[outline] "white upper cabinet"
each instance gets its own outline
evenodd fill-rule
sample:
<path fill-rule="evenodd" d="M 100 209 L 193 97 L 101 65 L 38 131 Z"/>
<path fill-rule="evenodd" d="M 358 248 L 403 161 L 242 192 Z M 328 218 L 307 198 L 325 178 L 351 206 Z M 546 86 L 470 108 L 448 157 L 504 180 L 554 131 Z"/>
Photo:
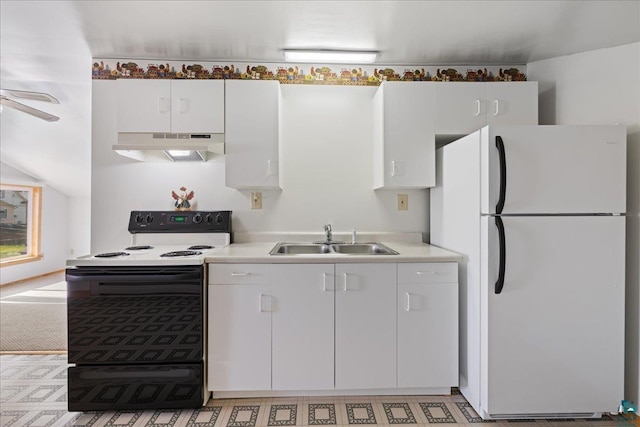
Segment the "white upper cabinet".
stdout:
<path fill-rule="evenodd" d="M 224 133 L 224 80 L 153 80 L 119 79 L 116 84 L 118 93 L 117 102 L 117 124 L 118 132 L 164 132 L 187 133 Z"/>
<path fill-rule="evenodd" d="M 427 82 L 383 82 L 374 96 L 374 189 L 385 188 L 427 188 L 435 185 L 435 142 L 434 127 L 435 105 L 435 84 Z"/>
<path fill-rule="evenodd" d="M 119 132 L 170 132 L 171 116 L 171 80 L 136 80 L 118 79 L 116 83 L 117 93 L 117 127 Z"/>
<path fill-rule="evenodd" d="M 435 134 L 467 135 L 489 124 L 503 124 L 534 125 L 538 124 L 538 82 L 489 82 L 485 83 L 436 83 L 436 101 Z"/>
<path fill-rule="evenodd" d="M 178 133 L 224 133 L 224 89 L 224 82 L 220 80 L 173 80 L 171 86 L 171 100 L 172 106 L 171 131 Z"/>
<path fill-rule="evenodd" d="M 487 116 L 487 125 L 498 124 L 538 125 L 538 82 L 494 82 L 492 83 L 486 83 Z"/>
<path fill-rule="evenodd" d="M 281 94 L 279 82 L 275 80 L 226 80 L 225 112 L 226 116 L 225 149 L 226 153 L 225 182 L 226 186 L 239 189 L 280 189 L 279 170 L 280 105 Z"/>
<path fill-rule="evenodd" d="M 486 88 L 483 83 L 474 83 L 458 82 L 456 83 L 437 83 L 435 88 L 437 103 L 435 118 L 435 133 L 440 134 L 466 134 L 471 133 L 486 125 L 486 107 L 485 96 Z"/>

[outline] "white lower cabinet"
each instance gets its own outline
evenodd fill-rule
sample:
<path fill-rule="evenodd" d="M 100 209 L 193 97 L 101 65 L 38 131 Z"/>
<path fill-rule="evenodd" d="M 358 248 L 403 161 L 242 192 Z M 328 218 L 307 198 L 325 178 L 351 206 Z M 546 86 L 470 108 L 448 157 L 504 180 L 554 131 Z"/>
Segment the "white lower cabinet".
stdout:
<path fill-rule="evenodd" d="M 396 290 L 396 274 L 397 264 L 393 263 L 376 264 L 361 263 L 359 264 L 336 264 L 335 269 L 336 273 L 335 358 L 336 363 L 335 384 L 336 389 L 361 389 L 396 388 L 396 314 L 395 310 Z"/>
<path fill-rule="evenodd" d="M 209 390 L 230 391 L 265 390 L 271 389 L 271 289 L 269 273 L 269 265 L 263 264 L 254 265 L 230 264 L 211 267 L 208 291 L 208 384 Z"/>
<path fill-rule="evenodd" d="M 458 296 L 457 263 L 412 263 L 410 264 L 398 264 L 397 311 L 397 328 L 398 388 L 428 387 L 432 388 L 458 386 Z"/>
<path fill-rule="evenodd" d="M 374 390 L 403 388 L 412 389 L 444 388 L 458 385 L 458 297 L 457 262 L 444 263 L 405 263 L 285 264 L 212 264 L 209 271 L 208 388 L 215 392 L 333 390 Z"/>
<path fill-rule="evenodd" d="M 334 264 L 277 264 L 272 266 L 272 293 L 273 297 L 272 316 L 272 390 L 318 390 L 333 389 L 334 382 Z"/>

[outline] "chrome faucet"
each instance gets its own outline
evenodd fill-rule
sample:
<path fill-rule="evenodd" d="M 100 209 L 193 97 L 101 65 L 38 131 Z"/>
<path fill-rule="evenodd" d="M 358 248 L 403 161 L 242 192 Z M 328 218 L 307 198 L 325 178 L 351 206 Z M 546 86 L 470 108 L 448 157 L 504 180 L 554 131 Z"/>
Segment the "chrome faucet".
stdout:
<path fill-rule="evenodd" d="M 332 228 L 330 224 L 328 224 L 324 226 L 324 231 L 326 236 L 325 241 L 325 243 L 330 244 L 331 244 L 332 240 Z"/>

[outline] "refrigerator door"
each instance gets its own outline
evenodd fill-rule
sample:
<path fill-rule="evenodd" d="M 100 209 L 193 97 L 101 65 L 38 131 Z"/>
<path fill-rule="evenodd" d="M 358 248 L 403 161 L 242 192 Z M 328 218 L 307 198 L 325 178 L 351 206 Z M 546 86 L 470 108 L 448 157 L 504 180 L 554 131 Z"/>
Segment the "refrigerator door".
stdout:
<path fill-rule="evenodd" d="M 500 202 L 501 184 L 505 185 L 503 214 L 570 213 L 624 213 L 626 208 L 626 128 L 622 126 L 490 126 L 480 130 L 482 138 L 481 147 L 481 213 L 496 213 L 496 205 Z M 501 155 L 497 142 L 499 136 L 504 145 L 504 155 Z M 501 174 L 501 161 L 504 161 L 505 169 Z"/>
<path fill-rule="evenodd" d="M 617 216 L 581 216 L 493 217 L 483 216 L 481 222 L 482 277 L 481 282 L 481 401 L 480 415 L 498 418 L 519 416 L 561 414 L 576 416 L 598 412 L 615 411 L 623 397 L 624 361 L 624 308 L 625 218 Z M 501 220 L 504 225 L 505 244 L 504 283 L 501 293 L 495 294 L 500 265 L 500 238 L 495 222 Z"/>

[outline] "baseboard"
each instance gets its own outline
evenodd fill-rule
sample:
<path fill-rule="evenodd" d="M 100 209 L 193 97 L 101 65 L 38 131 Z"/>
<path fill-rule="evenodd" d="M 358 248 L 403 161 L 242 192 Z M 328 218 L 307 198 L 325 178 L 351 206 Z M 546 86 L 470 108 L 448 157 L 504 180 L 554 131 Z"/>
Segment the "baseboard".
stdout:
<path fill-rule="evenodd" d="M 67 350 L 52 350 L 50 351 L 0 351 L 0 355 L 40 355 L 61 354 L 67 354 Z"/>
<path fill-rule="evenodd" d="M 382 395 L 386 396 L 405 395 L 451 395 L 451 387 L 435 387 L 433 388 L 404 388 L 382 389 L 346 390 L 332 389 L 334 390 L 293 390 L 289 391 L 277 390 L 247 391 L 213 391 L 212 399 L 241 398 L 257 398 L 280 397 L 303 396 L 312 396 L 316 397 L 329 396 L 359 396 Z"/>
<path fill-rule="evenodd" d="M 0 283 L 0 287 L 3 287 L 13 285 L 17 285 L 25 282 L 39 279 L 56 274 L 62 273 L 66 270 L 65 269 L 61 269 L 55 271 L 23 279 L 7 283 L 1 284 Z"/>

